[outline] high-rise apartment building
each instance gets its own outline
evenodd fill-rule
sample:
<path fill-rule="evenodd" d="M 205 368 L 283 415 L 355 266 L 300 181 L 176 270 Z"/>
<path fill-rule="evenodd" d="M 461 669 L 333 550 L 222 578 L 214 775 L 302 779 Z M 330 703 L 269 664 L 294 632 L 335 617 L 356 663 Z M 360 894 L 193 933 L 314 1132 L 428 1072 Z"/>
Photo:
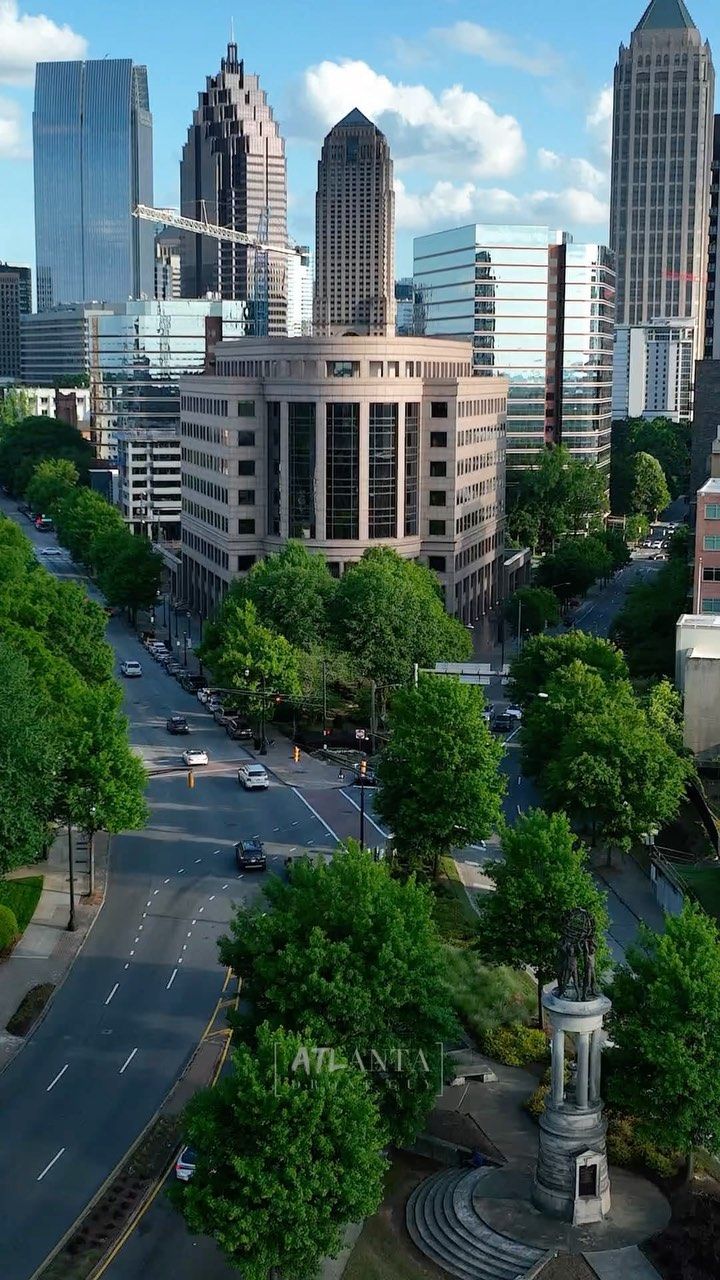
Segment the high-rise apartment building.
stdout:
<path fill-rule="evenodd" d="M 388 142 L 380 130 L 356 108 L 327 133 L 319 162 L 316 204 L 316 258 L 315 325 L 317 334 L 393 335 L 395 331 L 394 226 L 393 168 Z"/>
<path fill-rule="evenodd" d="M 720 299 L 717 295 L 718 244 L 720 232 L 720 115 L 715 114 L 714 121 L 713 149 L 711 171 L 708 255 L 708 269 L 705 316 L 704 359 L 720 359 Z"/>
<path fill-rule="evenodd" d="M 532 464 L 540 447 L 563 443 L 576 458 L 608 467 L 610 454 L 612 378 L 615 283 L 612 253 L 600 244 L 574 244 L 567 233 L 546 227 L 474 224 L 414 239 L 414 283 L 422 293 L 427 336 L 471 339 L 475 374 L 509 378 L 507 437 L 508 469 Z"/>
<path fill-rule="evenodd" d="M 218 74 L 207 78 L 206 89 L 201 93 L 183 150 L 180 169 L 182 215 L 258 236 L 263 243 L 287 245 L 287 191 L 285 143 L 257 76 L 246 72 L 235 43 L 230 43 Z M 252 304 L 253 332 L 285 335 L 287 322 L 287 268 L 285 255 L 274 253 L 266 254 L 246 246 L 183 233 L 182 254 L 182 295 L 187 298 L 213 297 Z"/>
<path fill-rule="evenodd" d="M 703 351 L 715 77 L 709 44 L 704 42 L 683 0 L 651 0 L 627 47 L 621 45 L 614 79 L 610 243 L 617 256 L 617 324 L 633 326 L 669 319 L 692 321 L 696 330 L 696 353 Z"/>
<path fill-rule="evenodd" d="M 613 419 L 666 417 L 674 421 L 688 420 L 691 415 L 695 332 L 693 324 L 664 319 L 653 324 L 633 326 L 618 326 L 615 331 L 612 414 Z"/>
<path fill-rule="evenodd" d="M 32 288 L 30 268 L 0 263 L 0 378 L 15 378 L 20 376 L 21 366 L 21 341 L 20 337 L 21 315 L 30 313 L 32 309 Z"/>
<path fill-rule="evenodd" d="M 153 205 L 152 130 L 146 67 L 133 65 L 130 59 L 106 59 L 95 61 L 38 63 L 36 74 L 33 130 L 38 311 L 65 304 L 113 302 L 130 298 L 153 297 L 153 226 L 131 216 L 137 203 Z"/>

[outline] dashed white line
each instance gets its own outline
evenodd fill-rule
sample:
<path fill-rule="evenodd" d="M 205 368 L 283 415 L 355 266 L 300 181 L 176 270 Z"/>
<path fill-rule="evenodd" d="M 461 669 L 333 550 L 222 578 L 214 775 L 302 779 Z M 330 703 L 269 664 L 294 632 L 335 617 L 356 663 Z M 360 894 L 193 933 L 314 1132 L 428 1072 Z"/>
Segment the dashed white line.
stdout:
<path fill-rule="evenodd" d="M 294 821 L 290 823 L 291 827 L 294 827 L 300 824 L 299 823 L 298 821 Z"/>
<path fill-rule="evenodd" d="M 215 900 L 215 895 L 211 895 L 209 898 L 209 900 L 210 902 L 214 900 Z"/>
<path fill-rule="evenodd" d="M 37 1178 L 37 1182 L 41 1181 L 53 1166 L 60 1158 L 64 1152 L 66 1148 L 62 1147 L 41 1173 Z"/>
<path fill-rule="evenodd" d="M 280 827 L 277 827 L 273 829 L 273 832 L 276 833 L 280 831 Z"/>
<path fill-rule="evenodd" d="M 195 865 L 199 864 L 202 860 L 203 859 L 199 858 L 195 860 Z"/>
<path fill-rule="evenodd" d="M 146 907 L 149 907 L 151 904 L 151 900 L 148 900 L 146 904 Z"/>
<path fill-rule="evenodd" d="M 178 871 L 178 874 L 183 874 L 185 869 L 184 868 L 180 868 Z"/>
<path fill-rule="evenodd" d="M 46 1092 L 49 1092 L 58 1082 L 62 1077 L 67 1070 L 68 1070 L 69 1064 L 65 1064 L 61 1070 L 46 1088 Z"/>
<path fill-rule="evenodd" d="M 197 919 L 193 919 L 191 923 L 192 923 L 193 926 L 197 924 Z"/>
<path fill-rule="evenodd" d="M 130 1063 L 138 1052 L 137 1046 L 132 1051 L 121 1068 L 118 1074 L 123 1074 Z"/>
<path fill-rule="evenodd" d="M 174 981 L 178 971 L 176 967 L 173 971 L 169 980 L 166 986 L 166 990 L 169 990 L 172 985 Z"/>
<path fill-rule="evenodd" d="M 230 886 L 227 883 L 222 886 L 223 891 L 224 890 L 226 889 Z"/>
<path fill-rule="evenodd" d="M 213 856 L 214 856 L 221 853 L 221 849 L 217 849 L 213 851 Z"/>
<path fill-rule="evenodd" d="M 182 950 L 184 953 L 187 949 L 187 943 L 182 945 Z"/>
<path fill-rule="evenodd" d="M 159 893 L 159 889 L 156 889 L 153 894 L 153 896 L 155 896 Z"/>
<path fill-rule="evenodd" d="M 142 919 L 146 919 L 147 917 L 147 912 L 143 912 L 141 917 Z"/>
<path fill-rule="evenodd" d="M 135 952 L 136 951 L 132 950 L 130 952 L 130 956 L 134 956 Z"/>
<path fill-rule="evenodd" d="M 135 944 L 137 944 L 139 941 L 139 936 L 135 936 L 137 937 L 134 939 Z"/>
<path fill-rule="evenodd" d="M 178 965 L 182 964 L 182 957 L 181 955 L 178 959 L 177 963 Z"/>
<path fill-rule="evenodd" d="M 187 931 L 186 937 L 189 938 L 191 937 L 191 931 L 189 931 L 188 933 Z"/>
<path fill-rule="evenodd" d="M 127 963 L 124 965 L 124 969 L 127 970 L 129 967 L 129 963 Z"/>
<path fill-rule="evenodd" d="M 163 883 L 166 885 L 170 882 L 168 877 L 167 879 L 165 879 Z"/>
<path fill-rule="evenodd" d="M 199 908 L 199 913 L 203 912 L 205 908 L 204 909 L 204 905 L 203 907 Z"/>
<path fill-rule="evenodd" d="M 336 842 L 340 842 L 337 834 L 312 806 L 297 788 L 293 787 L 291 789 L 294 793 L 321 824 Z"/>
<path fill-rule="evenodd" d="M 143 930 L 144 926 L 142 924 L 138 926 L 139 932 Z"/>
<path fill-rule="evenodd" d="M 119 987 L 119 983 L 115 983 L 111 991 L 105 1001 L 106 1007 L 110 1003 Z"/>

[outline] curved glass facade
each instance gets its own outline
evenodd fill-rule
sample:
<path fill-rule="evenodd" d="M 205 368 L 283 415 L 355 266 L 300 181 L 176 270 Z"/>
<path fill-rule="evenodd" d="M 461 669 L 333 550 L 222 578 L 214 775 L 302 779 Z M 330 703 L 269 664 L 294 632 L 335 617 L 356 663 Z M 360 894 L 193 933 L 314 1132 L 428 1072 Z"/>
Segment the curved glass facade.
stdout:
<path fill-rule="evenodd" d="M 149 108 L 146 68 L 134 66 L 128 58 L 102 61 L 41 63 L 37 67 L 33 124 L 38 310 L 82 302 L 116 302 L 154 293 L 154 254 L 152 225 L 131 217 L 137 203 L 153 204 L 152 153 L 152 119 Z"/>

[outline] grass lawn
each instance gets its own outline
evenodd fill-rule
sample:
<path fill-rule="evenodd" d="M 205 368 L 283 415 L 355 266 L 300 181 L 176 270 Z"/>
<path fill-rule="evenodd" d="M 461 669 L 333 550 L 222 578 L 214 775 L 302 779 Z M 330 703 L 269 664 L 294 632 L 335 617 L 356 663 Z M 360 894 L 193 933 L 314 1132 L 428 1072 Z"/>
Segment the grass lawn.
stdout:
<path fill-rule="evenodd" d="M 29 876 L 16 879 L 6 880 L 0 880 L 0 904 L 12 910 L 18 922 L 19 932 L 23 933 L 32 918 L 41 894 L 43 883 L 43 876 Z"/>
<path fill-rule="evenodd" d="M 537 991 L 532 978 L 525 972 L 502 966 L 488 966 L 471 950 L 446 947 L 447 967 L 445 975 L 449 985 L 454 1006 L 462 1023 L 476 1040 L 481 1039 L 484 1033 L 502 1026 L 515 1023 L 533 1024 L 536 1017 Z"/>
<path fill-rule="evenodd" d="M 478 916 L 469 900 L 464 886 L 458 875 L 457 866 L 452 858 L 442 859 L 442 874 L 434 886 L 435 899 L 433 914 L 440 933 L 444 940 L 456 946 L 468 945 L 476 936 L 478 928 Z"/>
<path fill-rule="evenodd" d="M 349 1259 L 343 1280 L 447 1280 L 447 1273 L 440 1270 L 416 1250 L 405 1230 L 405 1205 L 412 1190 L 423 1178 L 431 1175 L 438 1168 L 432 1162 L 404 1153 L 395 1153 L 386 1178 L 385 1195 L 383 1202 L 376 1214 L 367 1220 Z"/>
<path fill-rule="evenodd" d="M 694 893 L 706 912 L 720 922 L 720 864 L 700 866 L 678 866 L 676 863 L 674 868 L 679 879 L 685 882 Z"/>

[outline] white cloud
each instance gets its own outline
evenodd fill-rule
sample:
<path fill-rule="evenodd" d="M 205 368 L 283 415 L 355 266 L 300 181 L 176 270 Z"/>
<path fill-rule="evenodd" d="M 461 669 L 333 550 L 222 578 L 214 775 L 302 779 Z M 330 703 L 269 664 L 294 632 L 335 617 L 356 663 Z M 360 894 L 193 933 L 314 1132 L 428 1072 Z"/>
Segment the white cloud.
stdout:
<path fill-rule="evenodd" d="M 549 149 L 539 148 L 537 155 L 538 163 L 541 169 L 548 170 L 553 170 L 559 168 L 562 163 L 562 158 L 556 153 Z"/>
<path fill-rule="evenodd" d="M 36 62 L 82 58 L 85 54 L 87 46 L 85 38 L 77 34 L 67 25 L 60 26 L 44 15 L 21 14 L 17 0 L 0 0 L 0 83 L 21 85 L 33 83 Z"/>
<path fill-rule="evenodd" d="M 599 168 L 586 159 L 578 157 L 566 157 L 545 148 L 539 148 L 536 159 L 541 170 L 554 172 L 570 183 L 594 192 L 601 192 L 606 189 L 608 180 L 606 171 Z"/>
<path fill-rule="evenodd" d="M 586 128 L 605 157 L 610 157 L 612 138 L 613 95 L 613 87 L 608 85 L 599 92 L 586 118 Z"/>
<path fill-rule="evenodd" d="M 23 155 L 20 116 L 20 110 L 17 104 L 9 100 L 0 98 L 0 159 L 17 158 Z"/>
<path fill-rule="evenodd" d="M 450 27 L 437 29 L 429 33 L 429 41 L 433 45 L 439 40 L 458 52 L 481 57 L 486 61 L 496 65 L 512 67 L 535 76 L 546 76 L 554 73 L 559 65 L 559 58 L 548 46 L 540 46 L 533 55 L 525 52 L 508 35 L 469 21 L 459 21 Z"/>
<path fill-rule="evenodd" d="M 422 193 L 408 192 L 401 181 L 396 180 L 396 215 L 399 228 L 416 234 L 473 221 L 482 222 L 508 218 L 513 224 L 545 222 L 571 230 L 577 226 L 603 224 L 608 218 L 608 206 L 591 192 L 569 187 L 556 191 L 539 190 L 519 195 L 501 188 L 482 188 L 470 182 L 456 185 L 446 181 L 438 181 L 430 191 Z"/>
<path fill-rule="evenodd" d="M 507 177 L 518 169 L 526 154 L 521 126 L 512 115 L 498 115 L 487 101 L 455 84 L 436 95 L 424 86 L 396 83 L 376 72 L 365 62 L 347 59 L 339 62 L 325 61 L 308 69 L 303 76 L 300 110 L 294 121 L 296 131 L 328 129 L 356 106 L 367 115 L 387 134 L 398 168 L 422 168 L 436 172 L 461 172 L 477 178 Z"/>

